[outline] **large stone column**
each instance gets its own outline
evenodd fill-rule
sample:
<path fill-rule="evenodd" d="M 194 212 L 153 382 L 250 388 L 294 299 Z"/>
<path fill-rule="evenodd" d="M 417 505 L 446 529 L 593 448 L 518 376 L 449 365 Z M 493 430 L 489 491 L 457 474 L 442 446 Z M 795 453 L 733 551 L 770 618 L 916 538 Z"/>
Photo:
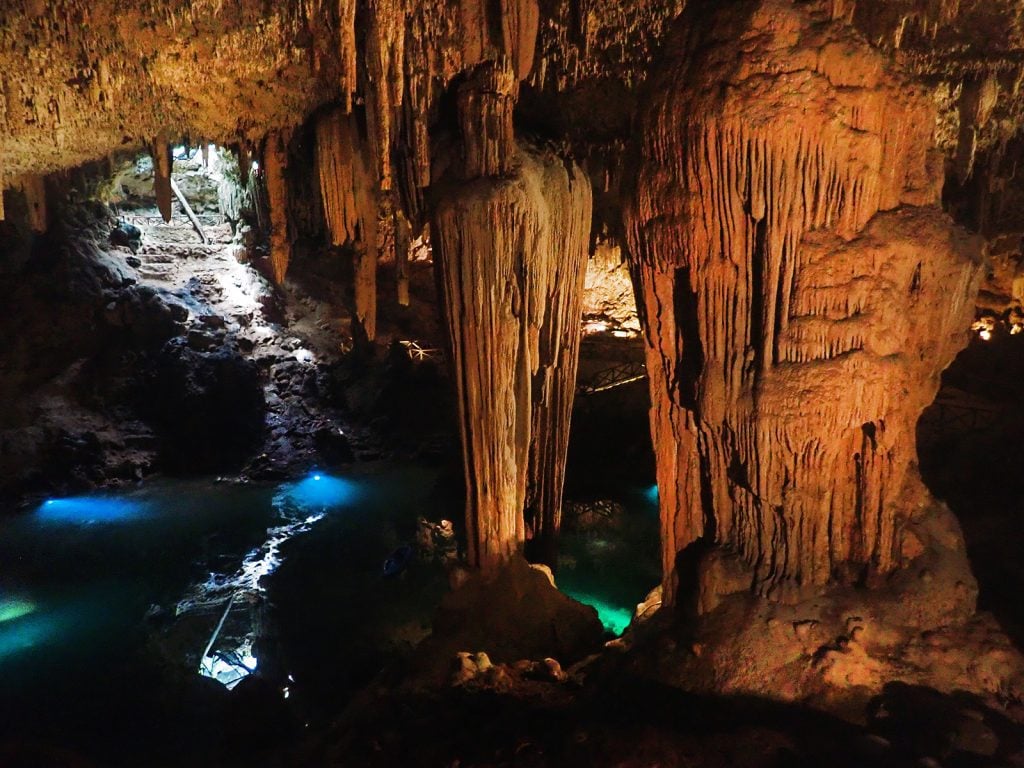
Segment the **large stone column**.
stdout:
<path fill-rule="evenodd" d="M 475 68 L 459 92 L 461 155 L 440 185 L 433 219 L 456 380 L 467 492 L 467 534 L 470 564 L 491 569 L 522 549 L 527 534 L 523 508 L 530 499 L 540 528 L 557 524 L 579 340 L 580 304 L 591 215 L 591 194 L 588 181 L 574 164 L 516 143 L 511 118 L 519 83 L 511 65 L 488 62 Z"/>
<path fill-rule="evenodd" d="M 935 394 L 941 372 L 965 342 L 979 271 L 976 242 L 950 223 L 938 206 L 943 164 L 933 149 L 934 109 L 925 91 L 901 76 L 893 64 L 841 22 L 832 3 L 751 0 L 727 4 L 694 0 L 677 23 L 641 113 L 639 170 L 626 226 L 641 285 L 652 402 L 651 420 L 660 494 L 666 598 L 674 599 L 677 558 L 699 541 L 732 553 L 747 567 L 750 587 L 762 594 L 784 598 L 829 581 L 867 581 L 896 567 L 902 525 L 924 493 L 914 468 L 916 419 Z"/>

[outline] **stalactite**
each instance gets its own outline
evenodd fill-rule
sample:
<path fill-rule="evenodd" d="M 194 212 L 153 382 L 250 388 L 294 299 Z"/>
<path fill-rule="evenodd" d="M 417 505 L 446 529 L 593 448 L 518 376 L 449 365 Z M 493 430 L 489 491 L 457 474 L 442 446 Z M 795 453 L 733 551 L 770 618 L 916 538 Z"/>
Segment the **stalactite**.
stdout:
<path fill-rule="evenodd" d="M 979 131 L 985 127 L 997 103 L 999 94 L 999 83 L 995 76 L 991 74 L 984 78 L 972 77 L 965 81 L 962 86 L 959 107 L 960 126 L 955 161 L 955 172 L 960 183 L 964 184 L 973 172 L 977 148 Z"/>
<path fill-rule="evenodd" d="M 252 158 L 249 148 L 246 144 L 239 142 L 230 145 L 230 148 L 237 160 L 239 168 L 240 178 L 247 184 L 250 177 Z"/>
<path fill-rule="evenodd" d="M 541 12 L 537 0 L 501 0 L 493 6 L 484 0 L 459 0 L 460 19 L 462 30 L 462 57 L 464 66 L 469 67 L 488 59 L 496 59 L 503 55 L 508 59 L 518 80 L 526 79 L 533 66 Z M 491 13 L 496 13 L 498 18 L 492 18 Z"/>
<path fill-rule="evenodd" d="M 152 144 L 151 154 L 153 162 L 154 176 L 154 185 L 158 208 L 165 222 L 170 222 L 172 215 L 172 192 L 170 183 L 173 164 L 171 148 L 166 135 L 162 133 Z"/>
<path fill-rule="evenodd" d="M 370 149 L 361 139 L 355 116 L 336 109 L 325 113 L 318 118 L 316 128 L 318 173 L 325 218 L 334 246 L 351 245 L 354 252 L 354 290 L 357 319 L 368 340 L 374 340 L 376 333 L 376 277 L 378 257 L 378 191 L 374 175 L 368 164 L 372 162 Z"/>
<path fill-rule="evenodd" d="M 368 7 L 366 52 L 367 99 L 367 120 L 371 148 L 377 164 L 376 170 L 382 190 L 391 190 L 391 159 L 393 124 L 397 110 L 401 105 L 404 92 L 404 53 L 407 10 L 404 0 L 370 0 Z"/>
<path fill-rule="evenodd" d="M 753 589 L 784 598 L 808 586 L 884 574 L 896 566 L 900 527 L 912 512 L 914 440 L 916 419 L 935 394 L 939 374 L 963 344 L 978 278 L 977 242 L 955 228 L 937 207 L 942 172 L 931 153 L 935 117 L 931 99 L 831 14 L 827 5 L 756 0 L 714 8 L 709 2 L 687 7 L 666 47 L 668 54 L 641 114 L 641 165 L 628 218 L 631 249 L 642 286 L 662 522 L 665 595 L 674 599 L 676 557 L 701 538 L 726 547 L 748 564 Z M 814 49 L 801 48 L 802 32 L 815 29 Z"/>
<path fill-rule="evenodd" d="M 440 189 L 433 223 L 457 386 L 467 494 L 467 533 L 470 563 L 483 568 L 492 568 L 522 548 L 526 535 L 524 507 L 530 497 L 543 524 L 557 525 L 569 410 L 574 386 L 582 274 L 589 235 L 591 201 L 589 184 L 575 165 L 518 146 L 507 126 L 517 82 L 507 63 L 484 63 L 473 72 L 459 93 L 460 125 L 490 126 L 479 132 L 463 130 L 462 163 L 451 168 Z"/>
<path fill-rule="evenodd" d="M 396 281 L 397 302 L 400 306 L 408 307 L 410 303 L 409 282 L 410 277 L 409 273 L 410 251 L 412 243 L 411 228 L 404 214 L 400 210 L 396 209 L 393 216 Z"/>
<path fill-rule="evenodd" d="M 270 262 L 272 279 L 278 285 L 282 284 L 286 275 L 291 255 L 291 241 L 288 229 L 288 189 L 285 174 L 288 162 L 287 146 L 288 142 L 288 134 L 281 132 L 273 132 L 267 135 L 263 150 L 263 169 L 266 185 L 270 222 Z"/>
<path fill-rule="evenodd" d="M 40 175 L 26 175 L 21 181 L 21 188 L 25 197 L 28 210 L 28 219 L 31 230 L 38 233 L 46 232 L 48 222 L 46 196 L 45 178 Z"/>
<path fill-rule="evenodd" d="M 518 93 L 518 81 L 507 59 L 498 64 L 489 63 L 477 67 L 470 81 L 458 90 L 459 121 L 462 139 L 464 170 L 467 179 L 482 176 L 500 176 L 509 172 L 514 162 L 513 112 Z"/>
<path fill-rule="evenodd" d="M 516 77 L 520 80 L 527 78 L 533 66 L 539 23 L 540 13 L 537 0 L 500 0 L 502 28 L 502 40 L 504 52 L 511 60 Z"/>
<path fill-rule="evenodd" d="M 341 66 L 340 84 L 343 106 L 345 113 L 351 111 L 352 95 L 357 89 L 357 60 L 356 56 L 357 48 L 355 27 L 356 23 L 356 0 L 338 0 L 337 5 L 338 40 L 338 54 Z"/>

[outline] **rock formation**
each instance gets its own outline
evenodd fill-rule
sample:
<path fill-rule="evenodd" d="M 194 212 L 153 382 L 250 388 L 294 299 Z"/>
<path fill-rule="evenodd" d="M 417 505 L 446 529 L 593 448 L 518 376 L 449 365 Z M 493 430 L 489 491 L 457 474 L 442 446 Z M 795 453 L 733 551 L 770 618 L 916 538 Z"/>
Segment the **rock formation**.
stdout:
<path fill-rule="evenodd" d="M 463 157 L 446 173 L 476 189 L 522 188 L 519 202 L 486 219 L 488 250 L 508 250 L 513 213 L 530 226 L 573 232 L 568 257 L 514 283 L 558 284 L 551 317 L 533 321 L 536 336 L 513 347 L 530 351 L 528 365 L 492 363 L 536 375 L 514 452 L 533 479 L 510 481 L 515 493 L 477 477 L 492 498 L 520 498 L 542 532 L 557 527 L 558 436 L 563 433 L 574 342 L 559 331 L 575 313 L 576 224 L 567 225 L 553 155 L 515 144 L 511 113 L 578 163 L 565 170 L 573 212 L 582 205 L 583 167 L 596 196 L 595 218 L 624 241 L 620 192 L 634 135 L 642 136 L 640 176 L 628 241 L 644 282 L 662 474 L 667 573 L 680 549 L 702 536 L 733 546 L 757 574 L 758 587 L 827 581 L 847 562 L 879 574 L 890 568 L 901 515 L 890 510 L 914 453 L 908 426 L 956 344 L 945 340 L 967 315 L 971 277 L 951 253 L 967 249 L 934 211 L 902 211 L 937 203 L 942 159 L 928 153 L 933 133 L 951 168 L 946 198 L 957 217 L 998 242 L 1008 277 L 1024 262 L 1024 198 L 1015 174 L 1024 144 L 1016 137 L 1024 112 L 1020 86 L 1024 28 L 1019 4 L 976 0 L 821 0 L 799 4 L 741 2 L 712 14 L 708 1 L 432 0 L 308 0 L 278 3 L 15 1 L 0 14 L 0 189 L 23 189 L 35 230 L 45 227 L 45 176 L 123 152 L 151 151 L 162 212 L 170 217 L 169 145 L 197 138 L 237 148 L 242 179 L 257 146 L 270 210 L 271 272 L 280 283 L 302 234 L 293 210 L 305 202 L 287 137 L 315 119 L 319 187 L 330 241 L 355 250 L 355 314 L 367 338 L 376 336 L 378 216 L 394 217 L 399 304 L 408 301 L 404 243 L 420 235 L 428 219 L 468 218 L 467 191 L 434 184 L 445 171 L 439 139 L 461 121 Z M 467 458 L 467 467 L 508 455 L 490 437 Z M 908 395 L 889 403 L 890 375 L 906 379 Z M 463 258 L 450 233 L 436 232 L 454 260 Z M 941 294 L 944 316 L 916 313 Z M 859 392 L 856 408 L 840 408 L 839 392 Z M 515 308 L 509 328 L 526 322 L 528 306 Z M 925 243 L 942 244 L 936 257 L 915 254 Z M 898 279 L 920 287 L 904 294 L 889 285 Z M 926 78 L 926 89 L 897 70 Z M 499 360 L 489 341 L 481 355 Z"/>
<path fill-rule="evenodd" d="M 491 569 L 522 549 L 526 536 L 524 508 L 530 502 L 538 534 L 548 537 L 559 521 L 562 482 L 579 339 L 578 328 L 591 210 L 590 186 L 575 166 L 515 142 L 511 115 L 519 85 L 510 63 L 479 65 L 460 90 L 461 160 L 439 193 L 434 223 L 457 386 L 467 491 L 467 534 L 471 564 Z"/>
<path fill-rule="evenodd" d="M 288 187 L 285 171 L 288 163 L 287 136 L 275 131 L 267 137 L 263 150 L 263 166 L 270 220 L 270 254 L 271 274 L 275 284 L 283 283 L 291 257 L 291 240 L 288 229 Z"/>
<path fill-rule="evenodd" d="M 939 374 L 963 344 L 979 274 L 977 244 L 938 210 L 942 163 L 931 150 L 936 111 L 924 93 L 845 24 L 837 4 L 795 4 L 778 0 L 750 0 L 738 3 L 691 2 L 675 28 L 641 114 L 640 168 L 628 221 L 630 243 L 641 280 L 652 399 L 652 429 L 658 464 L 666 599 L 674 595 L 677 558 L 698 542 L 718 544 L 745 563 L 751 588 L 762 594 L 788 597 L 809 586 L 869 579 L 896 567 L 903 526 L 921 495 L 913 468 L 915 419 L 935 395 Z"/>
<path fill-rule="evenodd" d="M 316 137 L 318 172 L 324 215 L 332 245 L 351 245 L 354 251 L 354 292 L 357 318 L 367 338 L 373 340 L 376 334 L 376 279 L 378 248 L 378 202 L 377 185 L 372 170 L 366 166 L 370 156 L 366 145 L 360 138 L 359 128 L 353 115 L 334 109 L 320 116 L 316 124 Z"/>

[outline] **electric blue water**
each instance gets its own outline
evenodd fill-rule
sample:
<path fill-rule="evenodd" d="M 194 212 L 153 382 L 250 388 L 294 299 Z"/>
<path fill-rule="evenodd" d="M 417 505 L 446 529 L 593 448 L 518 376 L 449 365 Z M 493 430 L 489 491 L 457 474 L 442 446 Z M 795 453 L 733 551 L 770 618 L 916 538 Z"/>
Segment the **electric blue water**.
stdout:
<path fill-rule="evenodd" d="M 37 518 L 42 522 L 84 524 L 107 524 L 120 523 L 141 517 L 146 513 L 149 504 L 144 500 L 108 495 L 99 495 L 64 498 L 51 498 L 40 504 L 35 513 Z"/>
<path fill-rule="evenodd" d="M 319 471 L 315 471 L 303 480 L 282 485 L 275 496 L 275 504 L 289 505 L 296 508 L 308 510 L 332 509 L 355 502 L 358 498 L 359 486 L 351 480 L 335 477 Z"/>

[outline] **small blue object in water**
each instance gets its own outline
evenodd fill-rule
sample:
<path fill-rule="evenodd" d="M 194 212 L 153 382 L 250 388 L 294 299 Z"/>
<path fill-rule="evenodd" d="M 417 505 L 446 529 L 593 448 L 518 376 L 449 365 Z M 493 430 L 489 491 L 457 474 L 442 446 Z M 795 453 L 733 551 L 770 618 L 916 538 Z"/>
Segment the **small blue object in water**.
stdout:
<path fill-rule="evenodd" d="M 390 557 L 384 562 L 383 572 L 385 577 L 395 577 L 407 568 L 412 559 L 413 553 L 413 548 L 409 545 L 402 545 L 394 551 Z"/>
<path fill-rule="evenodd" d="M 146 506 L 143 502 L 128 498 L 113 496 L 82 496 L 74 497 L 49 499 L 37 508 L 36 513 L 40 520 L 48 522 L 84 524 L 122 522 L 140 517 L 145 511 Z"/>
<path fill-rule="evenodd" d="M 599 618 L 605 630 L 617 636 L 621 635 L 628 626 L 632 618 L 632 611 L 628 608 L 612 604 L 594 594 L 590 593 L 566 589 L 561 589 L 565 594 L 577 601 L 595 608 Z"/>
<path fill-rule="evenodd" d="M 352 501 L 356 491 L 355 484 L 348 480 L 321 473 L 311 473 L 306 479 L 296 482 L 283 485 L 275 499 L 275 505 L 285 503 L 293 505 L 304 511 L 319 510 L 339 507 Z"/>
<path fill-rule="evenodd" d="M 657 504 L 659 500 L 659 490 L 656 483 L 648 488 L 645 492 L 645 496 L 649 502 L 653 504 Z"/>

